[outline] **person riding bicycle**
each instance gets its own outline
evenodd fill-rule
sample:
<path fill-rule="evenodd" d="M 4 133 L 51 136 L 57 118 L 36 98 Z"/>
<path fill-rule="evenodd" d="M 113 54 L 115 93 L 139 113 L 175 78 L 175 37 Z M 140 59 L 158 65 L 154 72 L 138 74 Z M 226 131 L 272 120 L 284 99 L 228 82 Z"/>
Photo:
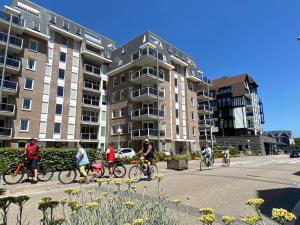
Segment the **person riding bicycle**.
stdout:
<path fill-rule="evenodd" d="M 80 173 L 85 177 L 86 182 L 88 182 L 91 180 L 86 172 L 86 165 L 90 164 L 89 163 L 88 155 L 87 154 L 85 150 L 81 146 L 78 142 L 76 145 L 77 154 L 76 155 L 76 163 L 79 168 Z"/>
<path fill-rule="evenodd" d="M 230 158 L 230 152 L 228 148 L 226 148 L 226 149 L 222 151 L 223 157 L 223 158 L 227 160 L 228 159 Z"/>
<path fill-rule="evenodd" d="M 212 152 L 212 150 L 206 142 L 205 147 L 201 152 L 203 156 L 207 159 L 207 165 L 209 169 L 211 168 Z"/>
<path fill-rule="evenodd" d="M 148 180 L 151 180 L 151 174 L 150 167 L 153 162 L 154 158 L 154 149 L 152 145 L 150 144 L 148 139 L 145 139 L 143 144 L 143 148 L 137 153 L 139 154 L 143 154 L 141 155 L 145 158 L 144 159 L 148 161 L 147 168 L 147 172 Z"/>
<path fill-rule="evenodd" d="M 108 163 L 109 175 L 111 179 L 113 176 L 113 168 L 115 161 L 115 156 L 114 149 L 111 145 L 107 144 L 106 157 Z"/>
<path fill-rule="evenodd" d="M 33 171 L 33 179 L 32 184 L 36 184 L 37 182 L 38 167 L 39 155 L 39 149 L 42 147 L 36 142 L 38 141 L 34 138 L 30 138 L 28 145 L 27 143 L 25 147 L 26 152 L 25 152 L 30 169 Z M 28 178 L 24 181 L 29 181 L 29 176 Z"/>

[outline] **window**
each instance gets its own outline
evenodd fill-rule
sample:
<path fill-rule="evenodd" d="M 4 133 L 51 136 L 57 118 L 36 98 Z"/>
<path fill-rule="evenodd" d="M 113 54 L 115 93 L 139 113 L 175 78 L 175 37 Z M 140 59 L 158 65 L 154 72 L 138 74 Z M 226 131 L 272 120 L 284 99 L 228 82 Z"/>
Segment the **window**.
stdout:
<path fill-rule="evenodd" d="M 68 42 L 68 38 L 64 36 L 61 36 L 61 45 L 67 46 Z"/>
<path fill-rule="evenodd" d="M 105 81 L 103 81 L 102 85 L 102 89 L 105 90 L 107 90 L 107 82 Z"/>
<path fill-rule="evenodd" d="M 121 83 L 125 83 L 125 76 L 123 74 L 121 77 Z"/>
<path fill-rule="evenodd" d="M 30 58 L 28 59 L 27 60 L 27 69 L 35 71 L 36 65 L 36 60 Z"/>
<path fill-rule="evenodd" d="M 117 78 L 113 78 L 113 86 L 114 88 L 117 84 Z"/>
<path fill-rule="evenodd" d="M 76 34 L 81 35 L 81 28 L 77 27 L 75 27 L 76 33 Z"/>
<path fill-rule="evenodd" d="M 30 39 L 29 44 L 29 50 L 36 52 L 37 52 L 38 48 L 38 41 Z"/>
<path fill-rule="evenodd" d="M 54 123 L 54 133 L 59 134 L 61 131 L 61 123 Z"/>
<path fill-rule="evenodd" d="M 29 119 L 20 119 L 20 125 L 19 130 L 24 132 L 28 132 L 29 130 Z"/>
<path fill-rule="evenodd" d="M 189 90 L 193 91 L 193 83 L 189 83 Z"/>
<path fill-rule="evenodd" d="M 59 79 L 62 79 L 63 81 L 65 74 L 65 70 L 63 69 L 59 69 L 59 77 L 58 75 Z"/>
<path fill-rule="evenodd" d="M 54 15 L 50 15 L 50 17 L 49 21 L 52 23 L 56 24 L 56 16 Z"/>
<path fill-rule="evenodd" d="M 195 120 L 195 114 L 196 113 L 192 112 L 192 120 Z"/>
<path fill-rule="evenodd" d="M 178 102 L 178 95 L 179 94 L 175 93 L 175 102 Z"/>
<path fill-rule="evenodd" d="M 64 93 L 64 87 L 60 86 L 58 86 L 57 89 L 57 96 L 62 97 L 63 97 Z"/>
<path fill-rule="evenodd" d="M 64 20 L 63 21 L 63 28 L 64 28 L 68 30 L 69 28 L 69 22 Z"/>
<path fill-rule="evenodd" d="M 62 115 L 62 104 L 56 104 L 56 115 Z"/>
<path fill-rule="evenodd" d="M 102 105 L 106 105 L 106 96 L 104 95 L 102 95 Z"/>
<path fill-rule="evenodd" d="M 30 78 L 25 78 L 24 89 L 29 90 L 33 90 L 33 88 L 34 80 Z"/>
<path fill-rule="evenodd" d="M 178 82 L 177 78 L 174 78 L 175 87 L 178 87 Z"/>
<path fill-rule="evenodd" d="M 60 62 L 66 62 L 66 53 L 62 52 L 60 52 Z"/>
<path fill-rule="evenodd" d="M 196 136 L 196 128 L 194 126 L 192 129 L 193 136 Z"/>
<path fill-rule="evenodd" d="M 120 117 L 125 117 L 126 112 L 126 108 L 124 107 L 125 108 L 121 108 L 120 111 Z"/>
<path fill-rule="evenodd" d="M 100 134 L 103 138 L 105 135 L 106 128 L 102 126 L 101 127 Z"/>
<path fill-rule="evenodd" d="M 176 117 L 178 120 L 179 116 L 179 111 L 180 110 L 176 109 Z"/>
<path fill-rule="evenodd" d="M 191 106 L 195 106 L 195 104 L 194 97 L 191 97 Z"/>
<path fill-rule="evenodd" d="M 104 111 L 102 111 L 101 116 L 101 121 L 106 121 L 106 112 Z"/>
<path fill-rule="evenodd" d="M 122 54 L 126 53 L 125 52 L 125 47 L 123 47 L 121 53 Z"/>
<path fill-rule="evenodd" d="M 180 134 L 179 125 L 176 125 L 176 134 L 179 135 Z"/>
<path fill-rule="evenodd" d="M 40 31 L 40 23 L 36 21 L 33 21 L 33 29 L 37 31 Z"/>
<path fill-rule="evenodd" d="M 117 132 L 116 133 L 117 130 L 115 126 L 112 126 L 111 129 L 111 135 L 115 135 Z"/>
<path fill-rule="evenodd" d="M 29 110 L 27 111 L 31 110 L 31 99 L 27 98 L 25 98 L 23 99 L 22 110 Z"/>
<path fill-rule="evenodd" d="M 122 90 L 120 92 L 120 100 L 125 100 L 125 92 L 126 91 Z"/>
<path fill-rule="evenodd" d="M 117 110 L 113 109 L 112 112 L 112 118 L 114 118 L 118 117 L 117 112 Z"/>

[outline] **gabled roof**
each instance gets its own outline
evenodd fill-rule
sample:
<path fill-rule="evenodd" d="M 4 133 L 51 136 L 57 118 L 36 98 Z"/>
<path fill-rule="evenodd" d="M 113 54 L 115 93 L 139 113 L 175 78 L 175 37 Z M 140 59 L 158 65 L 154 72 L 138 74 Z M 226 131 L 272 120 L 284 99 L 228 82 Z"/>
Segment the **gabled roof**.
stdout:
<path fill-rule="evenodd" d="M 288 130 L 279 130 L 275 131 L 266 131 L 262 133 L 265 135 L 271 135 L 273 137 L 279 137 L 285 134 L 289 137 L 292 137 L 292 131 Z"/>

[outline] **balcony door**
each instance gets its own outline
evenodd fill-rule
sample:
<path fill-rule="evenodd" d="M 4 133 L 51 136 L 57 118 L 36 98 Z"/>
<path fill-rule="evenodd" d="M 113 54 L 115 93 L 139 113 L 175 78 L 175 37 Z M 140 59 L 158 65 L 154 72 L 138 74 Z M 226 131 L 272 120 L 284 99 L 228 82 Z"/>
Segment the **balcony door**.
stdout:
<path fill-rule="evenodd" d="M 154 108 L 154 104 L 152 103 L 143 103 L 143 107 L 141 108 L 148 108 L 146 107 L 153 108 Z"/>
<path fill-rule="evenodd" d="M 154 122 L 143 122 L 142 125 L 143 129 L 154 129 Z"/>

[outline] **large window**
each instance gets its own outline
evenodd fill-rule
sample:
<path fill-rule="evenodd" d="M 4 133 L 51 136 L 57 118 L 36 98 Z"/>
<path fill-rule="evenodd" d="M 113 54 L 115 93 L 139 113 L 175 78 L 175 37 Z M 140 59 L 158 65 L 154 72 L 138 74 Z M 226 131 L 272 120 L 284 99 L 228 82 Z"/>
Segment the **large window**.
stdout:
<path fill-rule="evenodd" d="M 58 86 L 57 89 L 57 96 L 62 97 L 64 96 L 64 87 L 60 86 Z"/>
<path fill-rule="evenodd" d="M 176 125 L 176 134 L 179 135 L 180 133 L 179 125 Z"/>
<path fill-rule="evenodd" d="M 176 88 L 178 86 L 178 82 L 177 78 L 174 78 L 174 83 Z"/>
<path fill-rule="evenodd" d="M 61 123 L 54 123 L 54 133 L 59 134 L 60 134 L 61 130 Z"/>
<path fill-rule="evenodd" d="M 36 52 L 37 52 L 38 48 L 38 41 L 30 39 L 29 44 L 29 50 Z"/>
<path fill-rule="evenodd" d="M 29 90 L 33 90 L 33 88 L 34 80 L 30 78 L 25 78 L 24 87 L 24 89 Z"/>
<path fill-rule="evenodd" d="M 28 132 L 29 130 L 29 119 L 20 119 L 20 125 L 19 130 L 23 132 Z"/>
<path fill-rule="evenodd" d="M 33 21 L 33 29 L 37 31 L 40 31 L 40 23 L 36 21 Z"/>
<path fill-rule="evenodd" d="M 59 69 L 59 77 L 58 75 L 59 79 L 64 79 L 65 75 L 65 70 L 63 69 Z"/>
<path fill-rule="evenodd" d="M 31 99 L 27 98 L 25 98 L 23 99 L 22 110 L 25 110 L 30 111 L 31 109 Z"/>
<path fill-rule="evenodd" d="M 60 52 L 60 62 L 66 62 L 66 53 L 64 52 Z"/>
<path fill-rule="evenodd" d="M 56 115 L 62 115 L 62 104 L 56 104 Z"/>
<path fill-rule="evenodd" d="M 196 136 L 196 128 L 194 126 L 192 129 L 193 136 Z"/>
<path fill-rule="evenodd" d="M 61 36 L 61 45 L 67 46 L 68 42 L 68 38 L 64 36 Z"/>
<path fill-rule="evenodd" d="M 179 94 L 175 93 L 175 102 L 178 102 L 178 95 Z"/>
<path fill-rule="evenodd" d="M 36 60 L 29 58 L 27 60 L 27 69 L 35 71 L 36 65 Z"/>

